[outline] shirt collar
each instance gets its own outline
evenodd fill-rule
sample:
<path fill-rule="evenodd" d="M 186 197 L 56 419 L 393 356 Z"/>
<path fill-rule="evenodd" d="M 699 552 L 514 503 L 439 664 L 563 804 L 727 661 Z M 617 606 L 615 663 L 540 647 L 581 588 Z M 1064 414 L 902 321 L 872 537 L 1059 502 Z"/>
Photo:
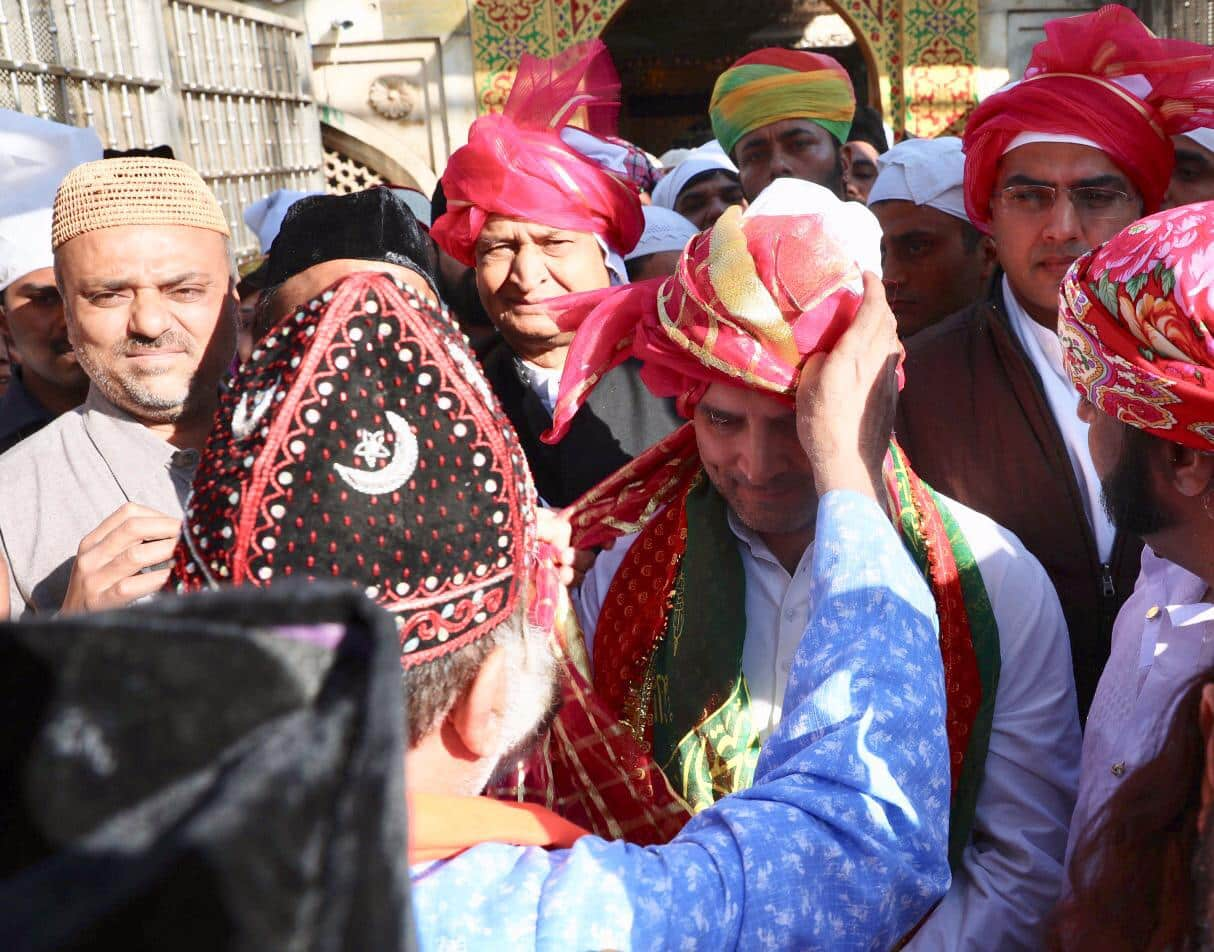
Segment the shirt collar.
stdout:
<path fill-rule="evenodd" d="M 1022 345 L 1039 373 L 1051 372 L 1070 386 L 1070 381 L 1064 368 L 1061 344 L 1056 333 L 1044 327 L 1031 317 L 1017 299 L 1006 274 L 1002 278 L 1003 297 L 1009 320 Z"/>
<path fill-rule="evenodd" d="M 1143 550 L 1141 567 L 1142 583 L 1154 589 L 1158 603 L 1168 615 L 1171 625 L 1178 628 L 1214 621 L 1214 605 L 1201 601 L 1208 587 L 1204 579 L 1179 565 L 1157 555 L 1147 545 Z"/>
<path fill-rule="evenodd" d="M 782 564 L 762 539 L 759 534 L 743 523 L 735 514 L 732 508 L 727 508 L 727 522 L 730 529 L 739 542 L 743 544 L 753 557 L 759 560 L 768 562 L 786 572 Z M 803 566 L 813 551 L 813 545 L 812 540 L 799 560 L 799 567 Z"/>
<path fill-rule="evenodd" d="M 163 466 L 169 466 L 177 452 L 176 448 L 127 413 L 111 403 L 95 386 L 91 386 L 84 404 L 80 408 L 84 415 L 85 427 L 90 437 L 124 487 L 128 477 L 134 482 L 142 482 L 149 460 Z"/>

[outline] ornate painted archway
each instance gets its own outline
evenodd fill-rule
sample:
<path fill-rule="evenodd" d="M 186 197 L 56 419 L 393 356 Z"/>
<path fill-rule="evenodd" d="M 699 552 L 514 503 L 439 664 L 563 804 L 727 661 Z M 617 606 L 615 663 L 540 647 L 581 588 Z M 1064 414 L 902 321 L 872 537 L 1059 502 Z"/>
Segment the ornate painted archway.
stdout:
<path fill-rule="evenodd" d="M 878 67 L 883 113 L 898 135 L 935 136 L 961 121 L 977 100 L 978 22 L 977 0 L 830 0 L 832 5 L 849 23 L 868 60 Z M 545 58 L 575 43 L 598 36 L 625 3 L 642 4 L 654 0 L 469 0 L 478 105 L 482 112 L 500 108 L 508 92 L 518 60 L 525 51 Z"/>

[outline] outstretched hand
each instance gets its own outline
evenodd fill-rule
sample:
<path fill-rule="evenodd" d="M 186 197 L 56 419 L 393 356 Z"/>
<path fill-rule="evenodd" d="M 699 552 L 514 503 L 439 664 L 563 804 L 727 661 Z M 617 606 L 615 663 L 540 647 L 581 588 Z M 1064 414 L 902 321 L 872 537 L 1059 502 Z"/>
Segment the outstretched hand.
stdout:
<path fill-rule="evenodd" d="M 869 272 L 864 272 L 864 298 L 854 321 L 829 353 L 813 354 L 803 366 L 796 394 L 796 421 L 799 440 L 811 463 L 819 497 L 834 489 L 849 489 L 877 499 L 881 498 L 881 469 L 893 427 L 897 396 L 897 368 L 902 355 L 895 318 L 887 303 L 881 279 Z"/>

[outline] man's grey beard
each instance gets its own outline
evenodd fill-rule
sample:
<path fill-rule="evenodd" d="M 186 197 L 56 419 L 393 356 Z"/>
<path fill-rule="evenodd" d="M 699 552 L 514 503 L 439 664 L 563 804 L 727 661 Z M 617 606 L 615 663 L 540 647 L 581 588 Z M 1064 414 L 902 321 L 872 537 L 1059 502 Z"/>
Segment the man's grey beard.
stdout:
<path fill-rule="evenodd" d="M 151 422 L 173 423 L 188 413 L 195 386 L 195 377 L 191 378 L 182 394 L 168 396 L 156 393 L 147 387 L 136 376 L 118 377 L 110 373 L 82 349 L 76 349 L 77 360 L 93 384 L 98 387 L 110 402 L 120 407 L 127 406 L 137 408 L 140 415 Z M 155 346 L 179 345 L 188 353 L 192 353 L 191 345 L 170 331 L 158 338 Z M 111 355 L 115 360 L 124 359 L 132 342 L 125 340 L 112 348 Z"/>
<path fill-rule="evenodd" d="M 538 703 L 525 699 L 515 710 L 538 710 L 538 714 L 527 728 L 521 731 L 518 737 L 498 760 L 493 769 L 489 783 L 495 784 L 508 782 L 512 779 L 520 761 L 525 760 L 535 749 L 551 727 L 560 709 L 560 660 L 551 654 L 542 672 L 536 672 L 518 682 L 532 681 Z M 543 687 L 533 684 L 539 678 L 543 678 Z M 543 636 L 532 634 L 537 640 Z M 543 650 L 548 650 L 546 643 Z"/>

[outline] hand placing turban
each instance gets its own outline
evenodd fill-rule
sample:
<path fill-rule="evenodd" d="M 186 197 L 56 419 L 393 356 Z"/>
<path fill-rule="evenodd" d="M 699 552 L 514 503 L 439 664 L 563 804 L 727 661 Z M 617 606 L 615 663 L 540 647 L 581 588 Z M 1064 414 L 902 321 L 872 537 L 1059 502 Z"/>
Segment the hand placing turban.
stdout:
<path fill-rule="evenodd" d="M 447 211 L 432 224 L 431 235 L 445 252 L 468 266 L 475 265 L 475 242 L 490 214 L 599 235 L 611 250 L 623 256 L 634 247 L 645 227 L 636 188 L 623 173 L 616 174 L 564 141 L 560 131 L 579 115 L 586 117 L 588 134 L 604 139 L 612 133 L 618 109 L 619 83 L 605 46 L 596 41 L 571 48 L 560 56 L 547 61 L 524 55 L 502 115 L 479 117 L 470 130 L 468 144 L 452 154 L 442 178 Z M 604 142 L 604 147 L 624 151 L 622 147 Z"/>
<path fill-rule="evenodd" d="M 1067 371 L 1081 394 L 1094 405 L 1116 419 L 1182 445 L 1206 451 L 1214 450 L 1214 337 L 1210 330 L 1214 317 L 1214 201 L 1167 210 L 1134 223 L 1097 250 L 1074 261 L 1062 285 L 1059 328 Z"/>
<path fill-rule="evenodd" d="M 1158 209 L 1171 176 L 1174 154 L 1170 136 L 1209 123 L 1214 115 L 1214 51 L 1202 44 L 1157 38 L 1126 7 L 1109 5 L 1092 13 L 1051 21 L 1045 25 L 1046 38 L 1035 47 L 1023 79 L 988 97 L 970 116 L 964 136 L 966 159 L 965 202 L 971 220 L 981 228 L 990 225 L 989 204 L 1001 155 L 1036 136 L 1088 144 L 1103 151 L 1128 175 L 1142 196 L 1147 213 Z"/>
<path fill-rule="evenodd" d="M 768 48 L 756 51 L 741 58 L 719 76 L 713 90 L 709 109 L 714 135 L 726 153 L 731 155 L 737 142 L 751 131 L 782 120 L 808 119 L 823 127 L 842 145 L 847 139 L 855 111 L 855 95 L 850 79 L 842 65 L 832 57 L 798 50 Z"/>

